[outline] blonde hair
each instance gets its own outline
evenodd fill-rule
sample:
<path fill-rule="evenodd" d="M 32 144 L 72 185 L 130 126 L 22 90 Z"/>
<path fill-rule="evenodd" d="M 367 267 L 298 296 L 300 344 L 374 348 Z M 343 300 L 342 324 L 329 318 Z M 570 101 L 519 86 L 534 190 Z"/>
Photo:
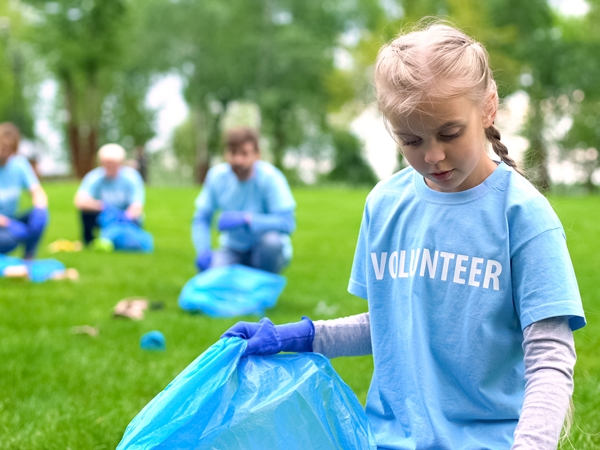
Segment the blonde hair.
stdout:
<path fill-rule="evenodd" d="M 495 114 L 499 102 L 497 88 L 488 60 L 488 53 L 482 45 L 459 30 L 442 22 L 436 21 L 428 23 L 407 33 L 398 35 L 392 42 L 382 47 L 376 60 L 374 77 L 378 107 L 386 119 L 393 123 L 395 118 L 406 115 L 413 111 L 418 110 L 423 103 L 432 99 L 443 100 L 465 96 L 481 107 L 484 115 Z M 490 142 L 495 153 L 508 165 L 520 172 L 515 162 L 508 154 L 508 149 L 500 141 L 500 133 L 493 124 L 485 130 L 485 136 Z"/>
<path fill-rule="evenodd" d="M 118 144 L 110 143 L 112 144 L 106 144 L 101 147 L 98 151 L 98 157 L 100 161 L 106 160 L 110 160 L 119 162 L 123 162 L 126 156 L 126 152 L 122 146 Z"/>

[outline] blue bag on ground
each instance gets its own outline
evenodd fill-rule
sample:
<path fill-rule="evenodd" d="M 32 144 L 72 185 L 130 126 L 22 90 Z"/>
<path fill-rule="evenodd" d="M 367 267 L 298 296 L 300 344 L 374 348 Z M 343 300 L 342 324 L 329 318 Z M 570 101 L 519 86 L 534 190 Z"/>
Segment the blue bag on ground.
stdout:
<path fill-rule="evenodd" d="M 56 275 L 65 271 L 65 265 L 61 262 L 55 259 L 24 260 L 20 258 L 2 255 L 0 255 L 0 275 L 4 273 L 4 269 L 8 267 L 21 266 L 26 266 L 29 278 L 34 282 L 43 282 L 51 278 Z"/>
<path fill-rule="evenodd" d="M 183 310 L 193 312 L 202 312 L 213 317 L 232 317 L 249 314 L 264 315 L 265 309 L 273 307 L 286 284 L 286 277 L 238 264 L 218 267 L 203 271 L 195 276 L 186 283 L 179 296 L 179 305 Z"/>
<path fill-rule="evenodd" d="M 127 428 L 117 450 L 165 449 L 292 450 L 376 449 L 365 412 L 353 392 L 341 379 L 324 356 L 314 353 L 282 354 L 271 356 L 242 356 L 247 342 L 238 338 L 228 338 L 218 341 L 186 368 L 134 418 Z"/>
<path fill-rule="evenodd" d="M 151 234 L 144 230 L 135 222 L 130 220 L 125 216 L 124 212 L 116 208 L 107 207 L 99 215 L 97 221 L 100 227 L 100 237 L 109 240 L 113 243 L 115 250 L 139 252 L 152 252 L 154 247 L 153 238 Z"/>

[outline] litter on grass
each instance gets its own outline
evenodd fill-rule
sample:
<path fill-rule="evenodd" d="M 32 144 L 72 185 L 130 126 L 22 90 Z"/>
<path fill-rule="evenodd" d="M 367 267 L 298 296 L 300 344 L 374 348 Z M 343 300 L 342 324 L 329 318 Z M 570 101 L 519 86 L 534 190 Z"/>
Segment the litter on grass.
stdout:
<path fill-rule="evenodd" d="M 80 326 L 75 326 L 70 329 L 71 334 L 82 335 L 88 335 L 92 337 L 97 337 L 99 333 L 99 329 L 97 327 L 93 327 L 89 325 L 84 325 Z"/>
<path fill-rule="evenodd" d="M 155 330 L 147 333 L 142 336 L 140 342 L 140 346 L 143 350 L 156 351 L 162 351 L 166 350 L 166 341 L 164 335 L 159 331 Z"/>
<path fill-rule="evenodd" d="M 50 253 L 67 252 L 77 252 L 81 251 L 83 247 L 81 241 L 72 241 L 65 239 L 59 239 L 47 245 Z"/>
<path fill-rule="evenodd" d="M 113 310 L 113 317 L 119 317 L 128 318 L 134 320 L 142 320 L 144 317 L 144 313 L 148 308 L 148 300 L 143 298 L 128 298 L 120 301 L 116 305 Z"/>

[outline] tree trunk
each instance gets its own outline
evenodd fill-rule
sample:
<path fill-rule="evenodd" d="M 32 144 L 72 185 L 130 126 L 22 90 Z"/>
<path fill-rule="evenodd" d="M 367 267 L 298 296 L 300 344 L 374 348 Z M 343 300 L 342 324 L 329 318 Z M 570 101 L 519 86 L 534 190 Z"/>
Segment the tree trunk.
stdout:
<path fill-rule="evenodd" d="M 196 154 L 195 177 L 195 181 L 199 184 L 203 184 L 206 178 L 207 173 L 210 167 L 210 156 L 208 139 L 206 131 L 202 132 L 201 130 L 205 130 L 207 129 L 206 113 L 202 111 L 191 112 L 196 128 Z"/>
<path fill-rule="evenodd" d="M 594 172 L 593 170 L 587 174 L 586 179 L 584 185 L 586 189 L 589 194 L 595 194 L 597 190 L 597 186 L 593 183 L 592 179 Z"/>
<path fill-rule="evenodd" d="M 525 156 L 525 166 L 528 177 L 533 184 L 544 194 L 548 192 L 551 186 L 551 182 L 547 167 L 548 161 L 548 152 L 544 141 L 543 134 L 545 123 L 539 100 L 530 100 L 530 106 L 529 129 L 528 135 L 529 141 L 529 147 L 526 151 Z"/>
<path fill-rule="evenodd" d="M 221 111 L 215 114 L 204 111 L 197 113 L 195 122 L 198 130 L 207 129 L 208 135 L 205 139 L 199 138 L 197 142 L 197 162 L 195 172 L 195 178 L 198 184 L 203 184 L 210 166 L 211 155 L 217 154 L 222 151 L 222 129 L 223 119 L 227 111 L 229 100 L 221 100 Z"/>
<path fill-rule="evenodd" d="M 80 112 L 78 106 L 78 94 L 71 78 L 67 76 L 64 80 L 66 107 L 68 114 L 67 127 L 67 131 L 72 163 L 75 174 L 80 179 L 91 170 L 95 167 L 95 156 L 97 151 L 98 131 L 98 124 L 91 120 L 89 125 L 83 124 Z M 96 99 L 83 99 L 84 103 L 86 100 L 92 102 Z"/>
<path fill-rule="evenodd" d="M 273 146 L 272 150 L 273 156 L 273 162 L 276 167 L 283 170 L 283 160 L 286 144 L 286 139 L 283 120 L 282 119 L 282 111 L 276 111 L 273 124 Z"/>

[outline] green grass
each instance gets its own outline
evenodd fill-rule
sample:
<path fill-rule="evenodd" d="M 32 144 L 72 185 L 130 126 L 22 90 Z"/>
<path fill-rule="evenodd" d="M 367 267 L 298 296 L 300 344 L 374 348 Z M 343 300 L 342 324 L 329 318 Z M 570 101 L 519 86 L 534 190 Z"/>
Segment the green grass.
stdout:
<path fill-rule="evenodd" d="M 182 285 L 195 274 L 189 228 L 196 188 L 155 188 L 148 188 L 147 227 L 155 236 L 156 251 L 152 255 L 77 253 L 56 255 L 69 267 L 76 267 L 82 276 L 79 282 L 59 281 L 36 284 L 15 280 L 0 279 L 0 449 L 112 449 L 117 445 L 128 422 L 186 366 L 217 339 L 236 319 L 216 319 L 183 313 L 177 306 L 177 298 Z M 295 260 L 286 273 L 288 284 L 276 307 L 267 313 L 275 323 L 296 321 L 304 314 L 316 319 L 366 312 L 367 303 L 345 292 L 367 190 L 303 189 L 294 191 L 298 205 L 298 231 L 294 234 Z M 600 296 L 597 280 L 600 257 L 595 248 L 600 239 L 600 198 L 590 197 L 574 199 L 553 198 L 553 203 L 565 226 L 587 313 L 589 326 L 575 334 L 579 357 L 576 372 L 576 420 L 571 439 L 574 449 L 599 448 L 600 384 L 598 378 L 600 358 L 596 355 Z M 76 188 L 75 184 L 46 184 L 51 202 L 51 222 L 40 256 L 48 256 L 46 244 L 58 238 L 78 239 L 80 224 L 71 202 Z M 372 371 L 371 357 L 337 359 L 332 362 L 338 372 L 364 403 Z M 136 322 L 111 318 L 112 309 L 119 299 L 131 296 L 142 296 L 166 304 L 163 310 L 147 312 L 145 320 Z M 144 332 L 161 329 L 167 339 L 167 352 L 142 352 L 138 341 Z M 97 338 L 70 333 L 71 327 L 86 324 L 98 327 L 101 332 Z M 319 302 L 325 302 L 328 308 L 318 307 Z"/>

